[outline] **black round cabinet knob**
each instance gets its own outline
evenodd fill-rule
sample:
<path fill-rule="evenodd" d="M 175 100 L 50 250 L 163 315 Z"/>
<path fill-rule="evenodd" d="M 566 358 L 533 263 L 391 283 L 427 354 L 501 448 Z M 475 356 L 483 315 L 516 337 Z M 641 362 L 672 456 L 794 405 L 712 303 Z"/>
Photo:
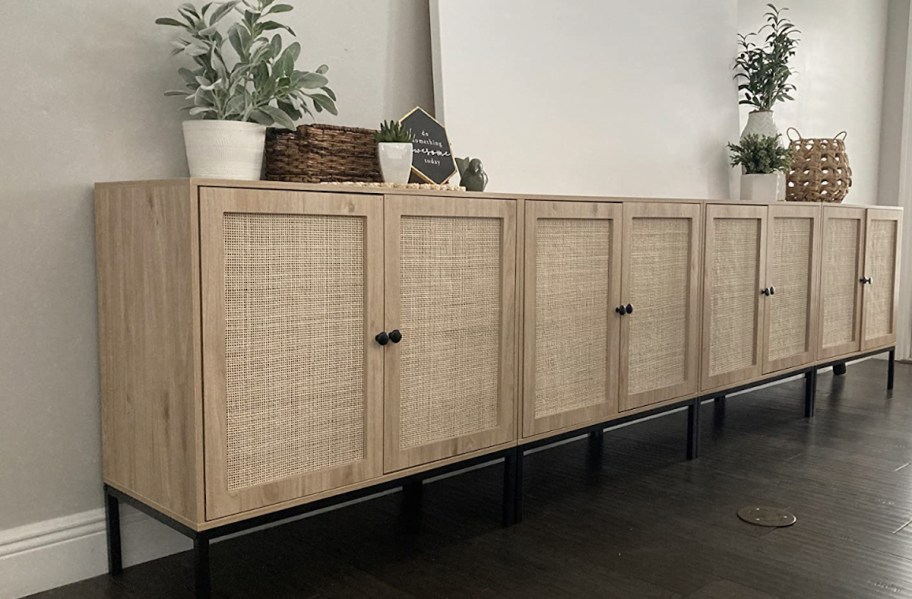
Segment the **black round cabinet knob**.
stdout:
<path fill-rule="evenodd" d="M 632 314 L 634 310 L 633 306 L 631 304 L 627 304 L 625 308 L 626 314 Z"/>
<path fill-rule="evenodd" d="M 617 306 L 616 311 L 617 313 L 622 316 L 626 314 L 626 310 L 625 306 L 622 305 L 618 307 Z"/>
<path fill-rule="evenodd" d="M 381 332 L 375 336 L 375 340 L 379 345 L 384 346 L 390 341 L 390 336 L 385 332 Z"/>
<path fill-rule="evenodd" d="M 774 286 L 771 286 L 770 289 L 770 295 L 775 295 L 775 293 L 776 291 Z"/>
<path fill-rule="evenodd" d="M 771 295 L 771 291 L 770 288 L 763 288 L 765 289 L 761 290 L 761 294 L 768 297 Z"/>
<path fill-rule="evenodd" d="M 397 344 L 401 341 L 402 337 L 401 332 L 397 329 L 393 329 L 389 334 L 389 339 L 392 343 Z"/>

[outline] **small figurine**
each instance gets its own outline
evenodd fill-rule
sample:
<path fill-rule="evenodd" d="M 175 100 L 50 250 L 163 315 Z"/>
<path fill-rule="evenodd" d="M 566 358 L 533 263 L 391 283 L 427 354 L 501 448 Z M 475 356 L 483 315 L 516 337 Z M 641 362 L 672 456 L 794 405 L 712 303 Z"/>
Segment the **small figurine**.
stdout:
<path fill-rule="evenodd" d="M 457 165 L 460 175 L 460 184 L 468 191 L 483 192 L 488 182 L 488 176 L 484 171 L 482 163 L 479 159 L 466 157 L 467 158 L 456 158 Z"/>

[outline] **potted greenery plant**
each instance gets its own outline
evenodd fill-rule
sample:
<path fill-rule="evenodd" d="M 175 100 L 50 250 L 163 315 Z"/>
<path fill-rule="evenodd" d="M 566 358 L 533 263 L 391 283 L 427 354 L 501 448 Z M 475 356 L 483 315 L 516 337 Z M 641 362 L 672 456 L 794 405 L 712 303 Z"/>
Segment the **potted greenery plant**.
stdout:
<path fill-rule="evenodd" d="M 739 104 L 754 106 L 741 137 L 751 134 L 776 136 L 778 132 L 773 117 L 773 107 L 778 102 L 793 100 L 792 94 L 796 88 L 788 81 L 794 73 L 789 63 L 796 53 L 800 32 L 790 20 L 781 15 L 787 8 L 779 9 L 774 4 L 768 4 L 769 10 L 765 15 L 766 24 L 756 32 L 738 36 L 739 52 L 735 61 L 735 77 L 741 97 Z"/>
<path fill-rule="evenodd" d="M 183 128 L 189 167 L 191 176 L 238 179 L 259 179 L 262 168 L 266 126 L 275 125 L 293 130 L 296 121 L 307 115 L 325 110 L 337 115 L 334 92 L 328 87 L 327 66 L 322 65 L 313 72 L 296 70 L 295 65 L 302 49 L 296 41 L 284 47 L 280 30 L 294 37 L 294 30 L 274 19 L 275 15 L 291 11 L 294 7 L 271 0 L 231 0 L 223 2 L 209 2 L 198 9 L 190 3 L 180 4 L 178 18 L 158 18 L 155 23 L 182 29 L 172 54 L 189 58 L 193 66 L 178 69 L 186 89 L 165 94 L 182 96 L 191 103 L 185 108 L 194 119 L 184 121 Z"/>
<path fill-rule="evenodd" d="M 741 140 L 740 144 L 728 144 L 731 151 L 731 166 L 743 166 L 743 173 L 741 177 L 741 199 L 747 201 L 759 200 L 766 201 L 784 200 L 785 191 L 783 174 L 790 167 L 792 159 L 792 151 L 781 144 L 779 135 L 767 136 L 749 134 Z"/>
<path fill-rule="evenodd" d="M 381 122 L 380 128 L 375 135 L 375 139 L 378 145 L 378 155 L 381 172 L 385 183 L 404 184 L 408 182 L 411 170 L 413 154 L 412 134 L 410 130 L 404 127 L 397 121 Z"/>

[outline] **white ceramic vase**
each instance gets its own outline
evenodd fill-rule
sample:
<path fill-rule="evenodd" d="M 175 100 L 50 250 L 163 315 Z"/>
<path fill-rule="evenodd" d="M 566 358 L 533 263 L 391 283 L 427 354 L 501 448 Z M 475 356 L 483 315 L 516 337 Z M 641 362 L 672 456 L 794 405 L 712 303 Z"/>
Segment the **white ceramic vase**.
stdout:
<path fill-rule="evenodd" d="M 747 123 L 741 135 L 742 141 L 745 136 L 752 134 L 763 136 L 776 137 L 779 133 L 773 118 L 773 111 L 756 110 L 749 113 Z"/>
<path fill-rule="evenodd" d="M 182 122 L 189 169 L 191 177 L 245 180 L 259 180 L 262 172 L 266 127 L 257 123 L 217 120 L 190 120 Z"/>
<path fill-rule="evenodd" d="M 393 143 L 386 142 L 378 144 L 378 155 L 380 167 L 384 182 L 394 184 L 404 184 L 408 183 L 411 171 L 413 152 L 413 147 L 412 143 Z"/>
<path fill-rule="evenodd" d="M 741 201 L 754 201 L 769 202 L 778 201 L 779 195 L 780 177 L 781 173 L 777 172 L 768 174 L 743 174 L 741 177 Z"/>

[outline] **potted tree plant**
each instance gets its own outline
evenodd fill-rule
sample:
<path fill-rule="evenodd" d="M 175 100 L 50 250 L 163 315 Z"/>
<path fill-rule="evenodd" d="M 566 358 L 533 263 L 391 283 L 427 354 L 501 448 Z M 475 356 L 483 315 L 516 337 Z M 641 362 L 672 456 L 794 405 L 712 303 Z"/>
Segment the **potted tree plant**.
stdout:
<path fill-rule="evenodd" d="M 741 177 L 741 199 L 747 201 L 775 201 L 784 198 L 783 178 L 779 175 L 790 167 L 792 158 L 792 151 L 781 144 L 779 135 L 769 136 L 750 134 L 741 139 L 740 144 L 728 144 L 731 153 L 731 166 L 743 166 L 743 173 Z"/>
<path fill-rule="evenodd" d="M 375 135 L 375 139 L 378 145 L 378 156 L 381 172 L 385 183 L 404 184 L 408 182 L 411 170 L 413 154 L 412 134 L 410 130 L 404 127 L 397 121 L 381 122 L 380 128 Z"/>
<path fill-rule="evenodd" d="M 181 55 L 190 59 L 192 66 L 178 69 L 186 89 L 165 93 L 184 97 L 190 103 L 185 108 L 194 119 L 184 121 L 183 126 L 190 176 L 238 179 L 259 179 L 262 168 L 266 127 L 272 125 L 293 129 L 298 119 L 324 110 L 337 115 L 334 92 L 328 87 L 327 66 L 323 64 L 313 72 L 296 70 L 295 65 L 301 51 L 300 43 L 294 42 L 284 47 L 280 30 L 294 37 L 294 30 L 273 18 L 294 8 L 288 4 L 278 4 L 273 0 L 231 0 L 223 2 L 209 2 L 198 9 L 190 3 L 179 5 L 177 18 L 158 18 L 155 23 L 184 30 L 174 44 L 172 55 Z M 229 56 L 226 41 L 233 52 Z M 229 14 L 234 17 L 228 26 Z"/>
<path fill-rule="evenodd" d="M 765 14 L 766 24 L 756 32 L 738 36 L 739 52 L 735 61 L 735 77 L 741 97 L 739 104 L 752 106 L 754 110 L 750 112 L 742 137 L 751 134 L 774 136 L 778 134 L 772 111 L 777 102 L 793 100 L 792 94 L 796 88 L 788 81 L 794 72 L 788 64 L 796 53 L 800 32 L 790 20 L 781 15 L 785 10 L 768 3 L 769 11 Z"/>

